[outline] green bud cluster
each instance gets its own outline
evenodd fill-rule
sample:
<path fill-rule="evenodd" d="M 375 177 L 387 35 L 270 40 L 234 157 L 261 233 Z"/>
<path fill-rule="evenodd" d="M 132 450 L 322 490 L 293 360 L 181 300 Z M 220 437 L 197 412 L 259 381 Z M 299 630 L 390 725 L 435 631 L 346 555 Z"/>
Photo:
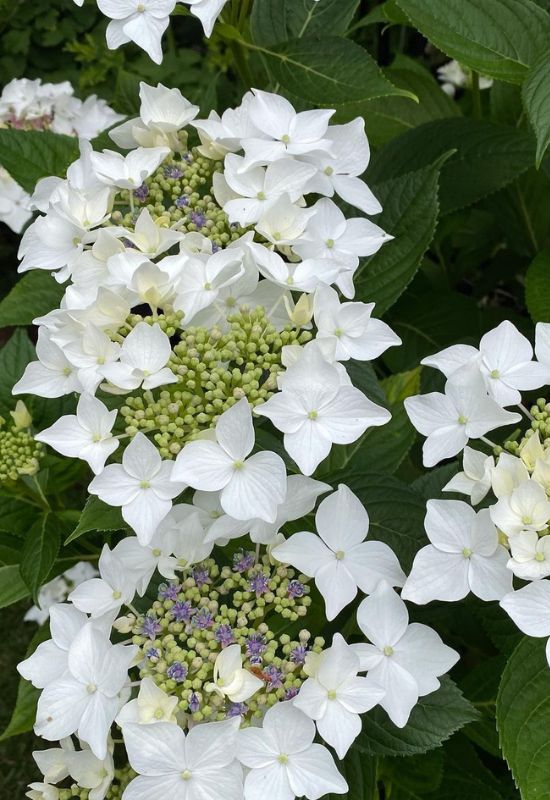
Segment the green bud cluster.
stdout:
<path fill-rule="evenodd" d="M 306 651 L 321 652 L 325 641 L 303 629 L 293 640 L 289 634 L 274 632 L 304 618 L 310 606 L 308 578 L 283 565 L 272 566 L 267 555 L 256 564 L 252 553 L 239 552 L 234 558 L 234 566 L 220 568 L 212 558 L 185 570 L 180 585 L 161 585 L 158 598 L 144 616 L 138 619 L 133 629 L 133 643 L 140 647 L 142 658 L 140 678 L 151 677 L 166 693 L 179 697 L 179 709 L 195 721 L 224 719 L 233 713 L 242 713 L 245 721 L 261 716 L 265 708 L 295 695 L 306 678 L 303 666 Z M 206 688 L 213 680 L 214 664 L 223 647 L 237 643 L 241 648 L 243 666 L 264 681 L 264 687 L 236 710 L 228 699 Z M 156 632 L 145 635 L 152 625 L 156 627 Z"/>
<path fill-rule="evenodd" d="M 23 475 L 33 475 L 38 471 L 40 459 L 44 456 L 44 446 L 39 442 L 35 441 L 29 428 L 20 428 L 15 423 L 4 429 L 5 420 L 0 417 L 0 482 L 9 481 L 15 481 Z"/>
<path fill-rule="evenodd" d="M 286 345 L 303 344 L 311 338 L 311 333 L 289 326 L 279 332 L 270 323 L 263 307 L 252 309 L 244 307 L 228 318 L 229 330 L 224 332 L 217 328 L 190 327 L 179 333 L 179 342 L 175 345 L 168 365 L 178 378 L 178 383 L 167 386 L 160 392 L 147 391 L 127 397 L 120 411 L 124 421 L 126 434 L 133 437 L 138 431 L 153 432 L 162 458 L 174 458 L 181 449 L 184 443 L 206 429 L 214 426 L 219 416 L 244 396 L 253 407 L 264 402 L 277 390 L 277 376 L 283 369 L 281 361 L 282 348 Z M 162 315 L 162 326 L 173 337 L 179 319 L 176 315 Z M 135 315 L 127 322 L 132 325 L 143 318 Z"/>
<path fill-rule="evenodd" d="M 153 175 L 146 179 L 142 186 L 131 192 L 121 189 L 115 199 L 114 210 L 107 224 L 117 224 L 134 231 L 135 223 L 143 208 L 147 208 L 153 220 L 163 227 L 174 227 L 185 233 L 197 232 L 210 239 L 216 248 L 222 248 L 241 237 L 244 231 L 238 226 L 229 224 L 227 215 L 219 206 L 213 196 L 213 175 L 223 171 L 223 162 L 210 159 L 202 155 L 195 149 L 181 153 L 170 154 Z"/>
<path fill-rule="evenodd" d="M 127 786 L 136 774 L 128 764 L 127 766 L 115 770 L 115 775 L 112 783 L 108 789 L 104 800 L 121 800 L 123 793 Z M 72 800 L 77 797 L 80 800 L 89 800 L 90 790 L 79 787 L 76 783 L 69 788 L 63 788 L 59 790 L 59 800 Z"/>
<path fill-rule="evenodd" d="M 529 427 L 521 437 L 521 431 L 517 431 L 515 437 L 504 442 L 504 448 L 509 452 L 518 455 L 527 442 L 529 438 L 538 432 L 541 444 L 545 449 L 550 448 L 550 402 L 547 402 L 545 398 L 539 398 L 536 402 L 530 409 L 530 413 L 533 418 Z"/>

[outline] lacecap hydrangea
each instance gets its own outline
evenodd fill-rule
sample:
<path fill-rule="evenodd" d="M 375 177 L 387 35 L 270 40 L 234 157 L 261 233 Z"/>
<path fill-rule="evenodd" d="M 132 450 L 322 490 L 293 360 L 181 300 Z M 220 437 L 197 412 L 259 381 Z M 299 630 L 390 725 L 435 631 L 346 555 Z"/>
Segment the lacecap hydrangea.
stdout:
<path fill-rule="evenodd" d="M 23 78 L 10 81 L 3 89 L 0 95 L 0 128 L 9 128 L 19 130 L 48 131 L 91 140 L 116 123 L 122 121 L 123 117 L 112 110 L 104 100 L 92 95 L 83 101 L 75 97 L 72 85 L 67 81 L 60 83 L 43 83 L 40 79 L 32 80 Z M 19 234 L 31 218 L 34 207 L 29 195 L 0 164 L 0 221 Z"/>
<path fill-rule="evenodd" d="M 369 514 L 347 485 L 335 487 L 311 477 L 335 444 L 351 444 L 391 415 L 353 386 L 345 365 L 348 360 L 370 361 L 401 341 L 384 322 L 372 317 L 373 304 L 354 301 L 354 276 L 362 258 L 375 253 L 392 238 L 366 216 L 382 209 L 361 176 L 368 166 L 369 148 L 362 119 L 331 126 L 332 110 L 297 112 L 286 99 L 259 90 L 246 94 L 240 107 L 204 120 L 178 90 L 141 85 L 141 114 L 109 132 L 118 149 L 95 152 L 86 141 L 65 179 L 47 179 L 38 185 L 35 200 L 43 212 L 22 237 L 20 270 L 47 269 L 67 285 L 61 306 L 38 320 L 37 355 L 13 390 L 52 398 L 77 393 L 76 409 L 33 437 L 65 456 L 84 459 L 94 474 L 88 492 L 120 510 L 129 535 L 101 551 L 98 576 L 83 582 L 50 611 L 51 637 L 18 667 L 40 690 L 35 733 L 59 746 L 35 755 L 44 782 L 30 785 L 30 798 L 138 798 L 160 794 L 175 798 L 260 799 L 268 789 L 274 799 L 348 792 L 328 744 L 343 759 L 361 729 L 361 715 L 379 703 L 397 726 L 404 726 L 418 698 L 439 688 L 439 679 L 459 658 L 430 627 L 409 623 L 407 608 L 397 592 L 407 579 L 392 549 L 369 536 Z M 359 594 L 363 596 L 356 615 L 361 638 L 351 644 L 339 633 L 325 643 L 318 620 L 334 620 Z M 340 198 L 357 211 L 346 216 L 337 204 Z"/>

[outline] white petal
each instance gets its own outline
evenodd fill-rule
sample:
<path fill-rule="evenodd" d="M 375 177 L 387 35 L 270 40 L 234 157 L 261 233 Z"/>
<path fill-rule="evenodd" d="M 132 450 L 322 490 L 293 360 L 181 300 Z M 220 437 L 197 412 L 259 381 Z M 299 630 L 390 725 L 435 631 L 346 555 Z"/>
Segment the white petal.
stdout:
<path fill-rule="evenodd" d="M 470 592 L 470 586 L 468 581 L 469 559 L 460 553 L 449 553 L 440 551 L 432 545 L 428 545 L 420 550 L 415 557 L 411 572 L 403 588 L 401 595 L 404 599 L 419 604 L 424 604 L 435 600 L 456 601 L 465 597 Z"/>

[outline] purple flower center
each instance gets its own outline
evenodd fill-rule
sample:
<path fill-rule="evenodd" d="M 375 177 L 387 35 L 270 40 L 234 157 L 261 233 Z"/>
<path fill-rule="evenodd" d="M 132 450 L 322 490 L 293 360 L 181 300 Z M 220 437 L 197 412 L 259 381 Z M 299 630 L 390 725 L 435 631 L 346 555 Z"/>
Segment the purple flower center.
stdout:
<path fill-rule="evenodd" d="M 192 211 L 189 214 L 190 221 L 195 224 L 198 229 L 203 228 L 206 222 L 206 218 L 204 214 L 197 212 Z"/>
<path fill-rule="evenodd" d="M 231 718 L 243 715 L 247 713 L 248 709 L 245 703 L 231 703 L 226 712 L 227 717 Z"/>
<path fill-rule="evenodd" d="M 150 649 L 146 651 L 146 657 L 151 660 L 154 659 L 158 659 L 160 656 L 160 652 L 158 648 L 150 648 Z"/>
<path fill-rule="evenodd" d="M 161 632 L 162 628 L 158 620 L 150 616 L 146 616 L 143 621 L 142 630 L 143 634 L 147 636 L 152 640 L 156 639 L 157 634 Z"/>
<path fill-rule="evenodd" d="M 198 588 L 210 583 L 210 578 L 208 570 L 204 568 L 197 568 L 192 571 L 192 576 Z"/>
<path fill-rule="evenodd" d="M 245 640 L 245 647 L 247 655 L 252 663 L 255 664 L 261 663 L 263 654 L 264 654 L 267 648 L 265 639 L 260 633 L 254 633 Z"/>
<path fill-rule="evenodd" d="M 296 598 L 303 597 L 305 593 L 305 587 L 300 581 L 296 580 L 292 580 L 288 585 L 287 590 L 288 595 L 292 598 Z"/>
<path fill-rule="evenodd" d="M 295 687 L 291 687 L 285 690 L 285 700 L 289 700 L 292 699 L 298 695 L 298 691 Z"/>
<path fill-rule="evenodd" d="M 183 171 L 179 167 L 175 166 L 167 166 L 164 170 L 164 174 L 166 178 L 178 179 L 183 176 Z"/>
<path fill-rule="evenodd" d="M 180 588 L 177 584 L 161 584 L 159 587 L 159 591 L 158 595 L 160 599 L 176 601 Z"/>
<path fill-rule="evenodd" d="M 250 591 L 254 591 L 257 597 L 265 593 L 269 590 L 269 579 L 262 573 L 258 573 L 250 579 L 249 587 Z"/>
<path fill-rule="evenodd" d="M 189 205 L 189 200 L 186 196 L 182 196 L 177 199 L 175 205 L 179 208 L 185 207 Z"/>
<path fill-rule="evenodd" d="M 203 607 L 196 613 L 193 619 L 193 626 L 203 630 L 208 628 L 212 626 L 213 621 L 213 617 L 207 608 Z"/>
<path fill-rule="evenodd" d="M 197 712 L 199 710 L 200 706 L 199 698 L 195 692 L 192 692 L 189 697 L 188 703 L 190 711 L 193 713 Z"/>
<path fill-rule="evenodd" d="M 171 609 L 170 612 L 176 622 L 190 623 L 192 617 L 196 612 L 189 601 L 177 601 Z"/>
<path fill-rule="evenodd" d="M 226 624 L 223 624 L 218 627 L 215 632 L 215 637 L 217 641 L 221 643 L 222 649 L 234 643 L 234 639 L 233 632 L 230 626 Z"/>
<path fill-rule="evenodd" d="M 187 666 L 179 662 L 175 662 L 166 670 L 167 677 L 178 682 L 182 682 L 186 679 L 188 671 Z"/>
<path fill-rule="evenodd" d="M 149 193 L 149 187 L 145 184 L 143 184 L 134 191 L 134 195 L 138 200 L 143 201 L 148 197 Z"/>
<path fill-rule="evenodd" d="M 241 573 L 245 572 L 250 569 L 254 566 L 255 558 L 254 554 L 241 551 L 234 554 L 233 559 L 233 571 Z"/>
<path fill-rule="evenodd" d="M 308 653 L 308 649 L 304 646 L 300 645 L 292 649 L 290 655 L 290 660 L 297 664 L 303 664 Z"/>
<path fill-rule="evenodd" d="M 275 689 L 282 688 L 283 684 L 282 681 L 283 673 L 273 665 L 268 665 L 263 669 L 264 675 L 268 677 L 267 690 L 271 690 Z"/>

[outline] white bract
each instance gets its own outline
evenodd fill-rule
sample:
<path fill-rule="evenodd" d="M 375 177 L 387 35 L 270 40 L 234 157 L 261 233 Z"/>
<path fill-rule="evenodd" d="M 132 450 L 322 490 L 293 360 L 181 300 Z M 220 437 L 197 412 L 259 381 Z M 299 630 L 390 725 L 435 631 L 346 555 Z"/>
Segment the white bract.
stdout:
<path fill-rule="evenodd" d="M 323 500 L 320 505 L 315 518 L 318 535 L 307 532 L 296 533 L 285 542 L 275 547 L 272 552 L 273 557 L 280 561 L 293 565 L 306 575 L 314 577 L 316 585 L 325 600 L 327 619 L 331 620 L 356 597 L 358 588 L 367 593 L 374 591 L 380 580 L 385 579 L 395 586 L 403 586 L 405 576 L 394 553 L 384 542 L 364 541 L 368 533 L 369 523 L 368 514 L 356 496 L 345 485 L 340 484 L 338 491 Z"/>
<path fill-rule="evenodd" d="M 141 543 L 146 544 L 151 540 L 159 524 L 172 508 L 172 500 L 184 490 L 185 484 L 173 477 L 174 463 L 162 460 L 157 449 L 142 433 L 137 433 L 124 452 L 121 464 L 108 465 L 101 474 L 95 477 L 89 487 L 89 491 L 110 505 L 121 507 L 124 520 L 134 529 Z"/>
<path fill-rule="evenodd" d="M 454 345 L 433 356 L 423 359 L 421 363 L 437 368 L 449 377 L 462 366 L 469 363 L 474 363 L 484 377 L 489 395 L 502 407 L 521 403 L 520 390 L 531 390 L 539 388 L 550 381 L 550 368 L 544 364 L 533 361 L 533 349 L 527 338 L 521 334 L 513 324 L 504 320 L 499 326 L 483 336 L 480 341 L 479 351 L 475 348 L 463 345 Z"/>
<path fill-rule="evenodd" d="M 550 576 L 550 537 L 546 535 L 541 537 L 534 531 L 522 531 L 508 537 L 511 556 L 507 565 L 514 575 L 524 580 L 538 580 Z"/>
<path fill-rule="evenodd" d="M 468 495 L 473 505 L 477 505 L 485 498 L 491 487 L 491 476 L 494 465 L 494 458 L 467 446 L 463 450 L 463 471 L 458 473 L 443 487 L 443 491 L 455 492 Z"/>
<path fill-rule="evenodd" d="M 63 455 L 87 461 L 95 474 L 99 473 L 103 470 L 106 460 L 119 447 L 119 441 L 111 432 L 116 419 L 117 413 L 116 409 L 109 411 L 101 401 L 89 394 L 82 394 L 78 402 L 76 415 L 63 416 L 50 427 L 35 435 L 36 440 L 48 444 Z"/>
<path fill-rule="evenodd" d="M 111 644 L 105 635 L 88 622 L 73 639 L 68 651 L 67 670 L 62 676 L 47 684 L 39 698 L 35 730 L 37 734 L 50 741 L 56 741 L 74 733 L 87 743 L 97 758 L 104 759 L 107 753 L 107 738 L 110 727 L 121 705 L 120 694 L 127 680 L 128 670 L 137 652 L 137 647 Z"/>
<path fill-rule="evenodd" d="M 530 583 L 517 591 L 509 592 L 500 602 L 501 607 L 506 611 L 517 626 L 522 632 L 529 636 L 544 638 L 550 636 L 550 580 L 540 580 Z M 550 666 L 550 638 L 546 647 L 546 656 Z"/>
<path fill-rule="evenodd" d="M 494 506 L 490 508 L 491 517 L 495 525 L 507 535 L 517 534 L 525 530 L 540 531 L 546 527 L 550 518 L 550 502 L 544 489 L 540 484 L 533 480 L 528 479 L 523 482 L 508 495 L 502 496 Z"/>
<path fill-rule="evenodd" d="M 238 644 L 232 644 L 222 650 L 217 657 L 214 666 L 213 683 L 206 684 L 205 688 L 209 691 L 218 693 L 221 697 L 227 697 L 231 702 L 241 703 L 252 697 L 263 685 L 262 680 L 242 667 L 242 658 L 241 649 Z"/>
<path fill-rule="evenodd" d="M 82 583 L 70 594 L 69 599 L 77 609 L 95 618 L 114 612 L 115 615 L 122 606 L 132 602 L 136 589 L 137 578 L 127 567 L 126 564 L 109 549 L 108 545 L 104 545 L 99 561 L 100 577 L 91 579 Z"/>
<path fill-rule="evenodd" d="M 508 552 L 499 542 L 498 533 L 490 517 L 488 508 L 476 513 L 466 502 L 450 500 L 428 500 L 425 528 L 431 544 L 421 549 L 415 557 L 411 572 L 403 588 L 401 595 L 403 599 L 422 604 L 435 600 L 455 601 L 461 599 L 471 592 L 485 601 L 501 599 L 512 587 L 512 576 L 507 568 Z"/>
<path fill-rule="evenodd" d="M 127 391 L 143 386 L 144 389 L 152 389 L 162 385 L 177 382 L 177 376 L 166 366 L 171 354 L 170 340 L 157 323 L 150 325 L 145 322 L 139 322 L 125 338 L 120 351 L 119 362 L 113 362 L 103 367 L 103 375 L 115 388 Z"/>
<path fill-rule="evenodd" d="M 239 732 L 238 745 L 238 759 L 248 770 L 245 780 L 244 789 L 245 800 L 261 800 L 266 797 L 266 788 L 269 787 L 269 800 L 292 800 L 296 797 L 305 797 L 309 800 L 317 800 L 327 793 L 345 794 L 349 788 L 347 783 L 337 770 L 334 760 L 328 749 L 313 742 L 315 735 L 315 724 L 290 702 L 276 704 L 267 711 L 261 728 L 249 727 Z"/>
<path fill-rule="evenodd" d="M 359 715 L 368 711 L 375 706 L 384 695 L 384 690 L 369 679 L 358 675 L 361 666 L 359 657 L 345 641 L 339 633 L 333 636 L 332 646 L 313 659 L 315 672 L 304 682 L 293 704 L 316 722 L 317 729 L 322 738 L 335 749 L 339 758 L 343 759 L 350 747 L 361 731 L 362 723 Z M 305 669 L 309 668 L 307 657 Z"/>
<path fill-rule="evenodd" d="M 178 698 L 167 694 L 150 678 L 145 678 L 141 681 L 138 696 L 123 707 L 116 718 L 116 723 L 122 728 L 129 724 L 136 724 L 147 725 L 161 722 L 176 723 L 176 714 L 178 703 Z"/>
<path fill-rule="evenodd" d="M 463 450 L 470 439 L 480 438 L 493 429 L 520 421 L 521 415 L 503 410 L 497 402 L 488 396 L 483 379 L 476 368 L 467 367 L 457 370 L 445 384 L 445 393 L 435 392 L 406 398 L 404 402 L 406 410 L 413 425 L 422 434 L 427 437 L 423 446 L 424 466 L 431 467 L 445 459 L 453 457 Z"/>
<path fill-rule="evenodd" d="M 335 357 L 340 362 L 351 358 L 359 360 L 371 360 L 378 357 L 390 347 L 402 344 L 401 340 L 386 323 L 371 317 L 374 305 L 358 302 L 340 303 L 336 290 L 326 286 L 318 286 L 314 298 L 314 316 L 317 329 L 317 340 L 328 339 L 336 344 Z"/>
<path fill-rule="evenodd" d="M 124 726 L 123 734 L 130 764 L 138 775 L 127 787 L 124 794 L 125 800 L 143 800 L 161 793 L 171 800 L 216 800 L 221 797 L 231 800 L 239 800 L 242 796 L 242 768 L 235 758 L 236 740 L 239 723 L 236 719 L 216 723 L 194 726 L 187 735 L 178 725 L 162 722 L 151 725 L 128 724 Z"/>
<path fill-rule="evenodd" d="M 254 443 L 254 430 L 250 408 L 245 397 L 239 402 L 219 417 L 215 430 L 216 441 L 199 440 L 188 443 L 178 456 L 174 468 L 174 479 L 182 481 L 196 489 L 207 491 L 221 491 L 220 502 L 225 512 L 236 519 L 249 519 L 257 517 L 267 522 L 274 522 L 277 514 L 277 507 L 286 497 L 286 472 L 283 460 L 273 452 L 260 452 L 250 456 Z"/>
<path fill-rule="evenodd" d="M 280 392 L 274 395 L 265 403 L 255 408 L 257 414 L 268 417 L 278 429 L 283 432 L 285 449 L 305 475 L 311 475 L 319 464 L 329 453 L 333 444 L 350 444 L 359 438 L 369 426 L 384 425 L 392 417 L 387 410 L 373 403 L 355 387 L 341 382 L 341 373 L 324 359 L 316 348 L 308 347 L 296 364 L 288 368 L 284 374 Z"/>
<path fill-rule="evenodd" d="M 410 622 L 405 604 L 386 581 L 382 581 L 374 593 L 362 601 L 357 612 L 357 623 L 371 644 L 352 645 L 361 659 L 361 670 L 368 670 L 370 678 L 386 691 L 379 703 L 397 727 L 404 727 L 418 698 L 437 690 L 441 684 L 437 678 L 447 672 L 459 659 L 459 653 L 444 645 L 438 634 L 428 626 Z"/>
<path fill-rule="evenodd" d="M 106 35 L 108 47 L 113 50 L 128 42 L 133 41 L 147 52 L 155 63 L 160 64 L 163 57 L 161 43 L 162 36 L 168 27 L 170 14 L 175 8 L 176 0 L 97 0 L 98 8 L 112 21 L 108 24 Z"/>

